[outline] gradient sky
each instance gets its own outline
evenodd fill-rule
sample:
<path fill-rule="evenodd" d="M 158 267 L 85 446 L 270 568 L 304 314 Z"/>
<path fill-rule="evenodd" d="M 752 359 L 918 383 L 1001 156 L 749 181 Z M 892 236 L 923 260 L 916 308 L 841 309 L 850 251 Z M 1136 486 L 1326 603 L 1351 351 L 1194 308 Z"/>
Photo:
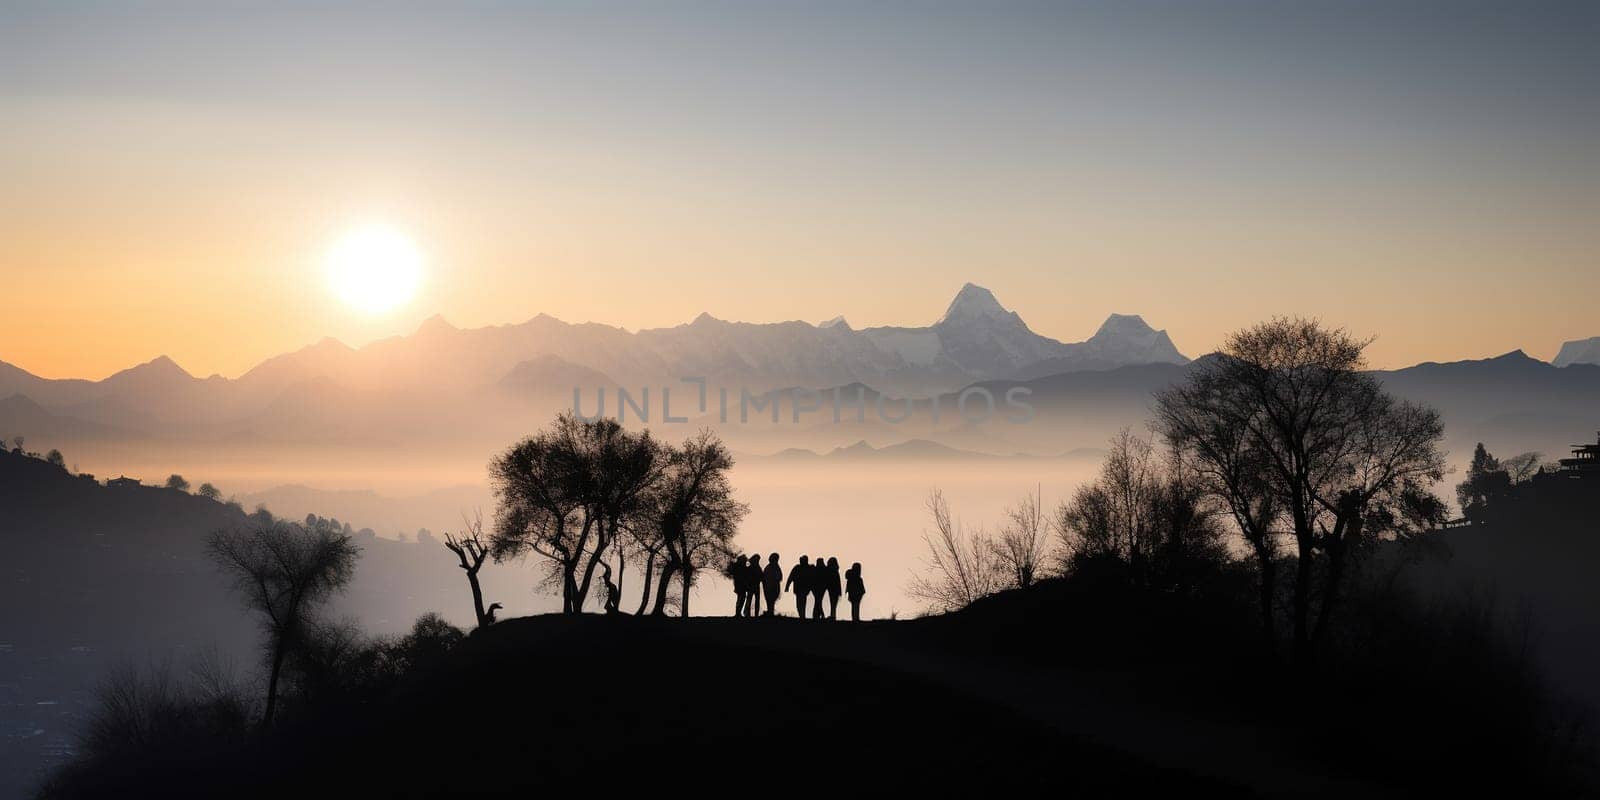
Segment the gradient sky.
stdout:
<path fill-rule="evenodd" d="M 1080 341 L 1110 312 L 1140 313 L 1192 356 L 1213 348 L 1227 331 L 1280 312 L 1313 315 L 1379 338 L 1370 352 L 1378 366 L 1487 356 L 1518 348 L 1549 359 L 1562 341 L 1600 333 L 1600 4 L 1170 2 L 1086 4 L 805 3 L 469 4 L 442 10 L 317 6 L 0 3 L 0 359 L 49 377 L 98 377 L 165 353 L 194 373 L 235 375 L 264 358 L 332 335 L 354 345 L 409 330 L 435 312 L 461 327 L 520 321 L 541 312 L 638 328 L 685 323 L 700 312 L 749 321 L 846 317 L 855 325 L 931 323 L 964 281 L 982 283 L 1044 335 Z M 373 220 L 407 230 L 428 257 L 427 283 L 408 308 L 364 319 L 328 295 L 319 260 L 341 233 Z"/>

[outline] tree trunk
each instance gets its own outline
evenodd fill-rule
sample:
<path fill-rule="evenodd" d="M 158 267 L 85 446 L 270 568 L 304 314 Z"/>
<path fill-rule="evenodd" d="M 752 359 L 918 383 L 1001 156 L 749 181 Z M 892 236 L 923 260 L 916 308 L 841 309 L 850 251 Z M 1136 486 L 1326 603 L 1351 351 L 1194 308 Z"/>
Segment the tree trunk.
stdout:
<path fill-rule="evenodd" d="M 270 728 L 274 716 L 277 703 L 278 685 L 287 648 L 284 639 L 281 635 L 275 642 L 270 667 L 266 700 L 261 725 L 263 730 Z"/>
<path fill-rule="evenodd" d="M 690 591 L 692 580 L 692 570 L 687 568 L 681 570 L 682 574 L 683 594 L 681 603 L 682 617 L 689 618 L 689 603 Z"/>
<path fill-rule="evenodd" d="M 656 554 L 652 552 L 648 556 L 646 564 L 644 568 L 644 584 L 640 603 L 636 615 L 644 615 L 647 611 L 650 597 L 654 572 L 654 565 Z"/>
<path fill-rule="evenodd" d="M 583 562 L 584 555 L 588 552 L 587 546 L 594 524 L 594 517 L 586 511 L 581 533 L 575 545 L 569 552 L 568 561 L 563 564 L 566 571 L 567 586 L 570 593 L 566 599 L 564 612 L 574 614 L 581 613 L 593 567 L 593 562 L 591 558 L 582 589 L 578 585 L 576 576 L 579 565 Z"/>
<path fill-rule="evenodd" d="M 1293 596 L 1293 660 L 1297 670 L 1303 673 L 1310 665 L 1312 658 L 1309 623 L 1311 594 L 1315 559 L 1314 551 L 1309 545 L 1309 541 L 1302 539 L 1298 551 L 1295 586 Z"/>
<path fill-rule="evenodd" d="M 663 566 L 657 589 L 657 594 L 654 607 L 651 612 L 651 616 L 663 616 L 665 612 L 665 605 L 671 580 L 677 568 L 674 559 L 669 559 Z"/>
<path fill-rule="evenodd" d="M 1270 553 L 1258 554 L 1258 568 L 1260 581 L 1259 590 L 1259 598 L 1262 628 L 1267 651 L 1276 659 L 1278 651 L 1274 610 L 1276 566 Z"/>
<path fill-rule="evenodd" d="M 563 613 L 578 613 L 580 609 L 575 607 L 574 602 L 577 592 L 575 575 L 577 563 L 574 561 L 563 565 Z"/>
<path fill-rule="evenodd" d="M 1336 524 L 1334 534 L 1327 542 L 1325 549 L 1329 562 L 1323 601 L 1318 611 L 1316 622 L 1311 634 L 1311 644 L 1313 648 L 1317 647 L 1326 630 L 1334 608 L 1341 598 L 1340 593 L 1346 566 L 1349 557 L 1348 544 L 1361 534 L 1362 520 L 1357 515 L 1347 523 Z"/>
<path fill-rule="evenodd" d="M 584 600 L 589 600 L 589 587 L 594 586 L 595 566 L 600 565 L 600 557 L 605 554 L 605 548 L 611 546 L 611 540 L 605 533 L 603 529 L 595 533 L 595 549 L 589 556 L 589 563 L 584 564 L 584 582 L 578 585 L 578 611 L 584 610 Z"/>
<path fill-rule="evenodd" d="M 484 627 L 487 623 L 487 616 L 484 605 L 482 592 L 476 569 L 468 571 L 467 575 L 472 592 L 474 605 L 478 627 Z"/>
<path fill-rule="evenodd" d="M 627 561 L 626 555 L 623 551 L 619 541 L 617 548 L 618 564 L 616 572 L 615 589 L 616 594 L 613 602 L 619 612 L 621 599 L 624 589 L 625 568 Z"/>

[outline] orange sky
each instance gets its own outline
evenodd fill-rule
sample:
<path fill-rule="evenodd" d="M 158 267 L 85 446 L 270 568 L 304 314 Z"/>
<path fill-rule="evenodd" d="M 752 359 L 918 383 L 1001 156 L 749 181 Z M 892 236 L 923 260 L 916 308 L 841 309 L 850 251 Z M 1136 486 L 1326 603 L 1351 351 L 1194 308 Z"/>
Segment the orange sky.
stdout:
<path fill-rule="evenodd" d="M 1357 64 L 1327 27 L 1283 23 L 1278 42 L 1236 42 L 1194 26 L 1134 27 L 1119 20 L 879 18 L 845 7 L 830 17 L 771 20 L 752 10 L 702 28 L 675 20 L 398 20 L 382 26 L 341 19 L 251 21 L 222 18 L 91 20 L 67 8 L 1 18 L 0 155 L 0 359 L 48 377 L 99 377 L 165 353 L 195 374 L 237 375 L 264 358 L 332 336 L 352 344 L 409 331 L 434 312 L 463 327 L 522 321 L 540 312 L 637 328 L 685 323 L 701 311 L 748 322 L 845 316 L 855 325 L 932 323 L 964 281 L 984 284 L 1043 335 L 1081 341 L 1111 312 L 1141 314 L 1191 356 L 1207 351 L 1228 331 L 1275 314 L 1310 314 L 1379 338 L 1370 353 L 1377 366 L 1489 356 L 1516 348 L 1549 359 L 1563 340 L 1599 335 L 1600 155 L 1596 153 L 1594 55 L 1551 30 L 1416 26 Z M 429 259 L 426 282 L 410 306 L 380 318 L 361 317 L 329 296 L 319 262 L 340 234 L 374 220 L 408 231 Z M 424 57 L 411 22 L 430 32 Z"/>

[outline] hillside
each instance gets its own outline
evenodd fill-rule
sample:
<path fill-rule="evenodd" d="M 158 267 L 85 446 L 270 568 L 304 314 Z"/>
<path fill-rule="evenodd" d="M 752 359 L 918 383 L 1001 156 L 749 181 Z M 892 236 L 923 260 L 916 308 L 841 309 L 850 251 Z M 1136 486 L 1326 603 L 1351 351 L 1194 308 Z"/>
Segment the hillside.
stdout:
<path fill-rule="evenodd" d="M 955 618 L 919 623 L 808 624 L 794 620 L 670 619 L 548 616 L 508 620 L 473 635 L 442 663 L 357 719 L 300 721 L 276 740 L 270 761 L 237 752 L 202 766 L 190 761 L 103 777 L 110 792 L 158 786 L 169 796 L 279 796 L 307 791 L 359 795 L 506 795 L 588 788 L 609 794 L 664 790 L 722 793 L 730 783 L 779 792 L 802 784 L 854 792 L 1040 791 L 1064 782 L 1087 794 L 1304 792 L 1349 785 L 1259 743 L 1243 728 L 1189 721 L 1145 707 L 1104 682 L 1069 685 L 1048 671 L 1018 669 L 1012 657 L 961 654 L 964 634 Z M 1264 770 L 1259 758 L 1282 759 Z"/>
<path fill-rule="evenodd" d="M 1286 676 L 1271 677 L 1222 607 L 1059 580 L 989 598 L 957 614 L 918 620 L 858 623 L 552 615 L 507 620 L 478 631 L 374 700 L 321 707 L 286 721 L 270 739 L 143 753 L 135 763 L 100 762 L 65 779 L 60 797 L 109 797 L 156 790 L 166 797 L 397 796 L 519 796 L 556 791 L 729 793 L 728 785 L 777 794 L 812 785 L 844 792 L 891 791 L 893 795 L 1068 791 L 1086 796 L 1223 796 L 1377 797 L 1516 786 L 1536 792 L 1513 751 L 1523 743 L 1476 709 L 1461 708 L 1457 692 L 1474 679 L 1389 666 L 1327 684 L 1314 704 L 1282 702 L 1293 693 Z"/>
<path fill-rule="evenodd" d="M 257 627 L 204 556 L 204 540 L 211 531 L 249 525 L 243 510 L 191 494 L 149 486 L 112 488 L 26 456 L 0 451 L 0 622 L 0 797 L 11 794 L 72 746 L 72 729 L 90 701 L 89 692 L 113 665 L 189 658 L 211 648 L 244 668 L 256 662 Z M 440 546 L 358 536 L 361 553 L 354 584 L 333 603 L 333 614 L 357 617 L 368 632 L 387 633 L 405 629 L 419 614 L 436 610 L 461 623 L 471 618 L 470 597 L 449 553 Z M 526 589 L 534 580 L 522 570 L 507 566 L 485 577 L 487 591 L 517 613 L 541 610 Z"/>

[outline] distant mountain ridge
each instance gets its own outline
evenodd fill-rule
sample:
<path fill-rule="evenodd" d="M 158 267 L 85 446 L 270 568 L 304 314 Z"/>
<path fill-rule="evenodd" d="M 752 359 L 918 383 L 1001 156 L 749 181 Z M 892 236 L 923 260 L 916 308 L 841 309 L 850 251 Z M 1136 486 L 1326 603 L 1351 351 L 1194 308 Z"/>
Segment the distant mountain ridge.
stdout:
<path fill-rule="evenodd" d="M 629 388 L 677 386 L 684 377 L 704 378 L 709 385 L 762 392 L 788 386 L 825 387 L 856 383 L 899 396 L 922 396 L 954 390 L 978 380 L 1146 363 L 1187 363 L 1163 331 L 1154 331 L 1137 316 L 1112 315 L 1088 342 L 1065 343 L 1037 334 L 984 287 L 965 284 L 936 322 L 926 327 L 853 328 L 840 317 L 818 326 L 799 321 L 768 323 L 729 322 L 703 313 L 687 324 L 636 331 L 594 323 L 568 323 L 542 313 L 521 324 L 461 330 L 435 315 L 410 335 L 392 337 L 355 349 L 331 339 L 265 360 L 236 379 L 194 377 L 164 355 L 99 381 L 43 379 L 0 362 L 0 398 L 21 394 L 51 414 L 155 435 L 216 437 L 251 432 L 303 430 L 315 435 L 383 436 L 385 418 L 414 419 L 422 413 L 478 417 L 570 397 L 573 389 L 598 380 Z"/>
<path fill-rule="evenodd" d="M 1593 364 L 1600 365 L 1600 337 L 1589 337 L 1591 338 L 1564 342 L 1557 355 L 1551 363 L 1558 367 L 1565 367 L 1574 364 Z"/>
<path fill-rule="evenodd" d="M 715 428 L 741 453 L 771 453 L 796 446 L 822 452 L 863 439 L 889 445 L 920 439 L 970 453 L 1044 455 L 1100 445 L 1117 428 L 1146 425 L 1152 392 L 1182 378 L 1191 363 L 1165 334 L 1134 314 L 1111 314 L 1089 340 L 1068 344 L 1037 334 L 985 288 L 967 283 L 930 326 L 856 328 L 840 317 L 819 325 L 798 321 L 759 324 L 724 321 L 705 314 L 683 325 L 637 331 L 593 323 L 568 323 L 543 314 L 519 324 L 461 330 L 434 316 L 412 333 L 354 349 L 330 339 L 264 361 L 237 379 L 195 377 L 164 356 L 98 381 L 44 379 L 0 362 L 0 434 L 73 443 L 73 452 L 92 459 L 90 443 L 116 440 L 121 446 L 182 447 L 204 443 L 456 448 L 460 452 L 480 453 L 542 427 L 557 410 L 572 408 L 579 388 L 583 413 L 594 414 L 604 387 L 607 415 L 618 415 L 617 387 L 626 388 L 637 402 L 648 388 L 651 426 L 663 422 L 663 388 L 671 387 L 672 414 Z M 1442 409 L 1454 450 L 1479 438 L 1497 447 L 1558 451 L 1568 439 L 1600 426 L 1600 366 L 1580 362 L 1588 346 L 1569 342 L 1566 367 L 1545 363 L 1517 351 L 1493 358 L 1376 371 L 1397 394 Z M 869 413 L 833 420 L 830 408 L 798 421 L 786 402 L 781 422 L 759 411 L 744 425 L 739 410 L 741 388 L 756 394 L 795 387 L 824 390 L 842 386 L 848 400 L 859 387 Z M 1037 417 L 1027 425 L 968 422 L 959 414 L 961 391 L 974 386 L 987 387 L 999 405 L 997 419 L 1014 416 L 1005 391 L 1019 385 Z M 891 408 L 919 397 L 907 422 L 888 424 L 876 414 L 880 394 Z M 707 406 L 698 406 L 695 386 L 679 380 L 702 376 L 708 384 Z M 717 386 L 728 387 L 730 416 L 719 420 Z M 937 397 L 944 417 L 928 413 Z"/>
<path fill-rule="evenodd" d="M 894 352 L 909 364 L 936 367 L 952 365 L 973 380 L 1018 376 L 1022 372 L 1037 374 L 1085 369 L 1102 369 L 1141 363 L 1188 363 L 1188 359 L 1173 346 L 1165 331 L 1154 331 L 1137 315 L 1112 314 L 1091 339 L 1081 343 L 1063 343 L 1033 332 L 1015 312 L 1005 309 L 988 289 L 969 283 L 963 286 L 937 323 L 925 328 L 883 327 L 860 331 L 882 349 Z"/>

